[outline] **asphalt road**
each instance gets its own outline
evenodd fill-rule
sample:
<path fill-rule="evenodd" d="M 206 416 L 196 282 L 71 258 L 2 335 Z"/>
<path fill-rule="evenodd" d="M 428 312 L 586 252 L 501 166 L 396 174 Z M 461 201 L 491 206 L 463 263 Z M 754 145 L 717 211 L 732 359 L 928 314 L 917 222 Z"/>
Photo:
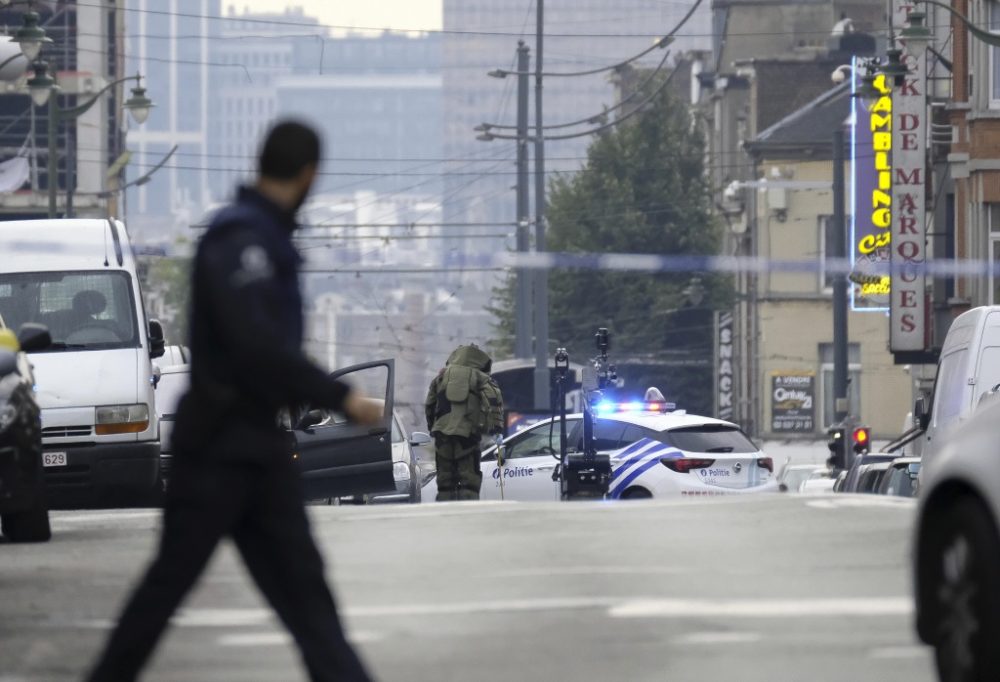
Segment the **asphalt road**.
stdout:
<path fill-rule="evenodd" d="M 909 501 L 845 496 L 814 498 L 777 495 L 668 502 L 512 504 L 463 504 L 357 508 L 310 508 L 349 630 L 378 679 L 408 681 L 576 680 L 794 682 L 932 681 L 931 655 L 913 639 L 907 558 L 913 506 Z M 159 515 L 153 510 L 54 512 L 54 541 L 43 546 L 0 545 L 0 682 L 80 679 L 104 637 L 126 591 L 147 560 L 156 538 Z M 163 682 L 305 680 L 294 649 L 257 594 L 228 544 L 218 555 L 161 646 L 145 679 Z"/>

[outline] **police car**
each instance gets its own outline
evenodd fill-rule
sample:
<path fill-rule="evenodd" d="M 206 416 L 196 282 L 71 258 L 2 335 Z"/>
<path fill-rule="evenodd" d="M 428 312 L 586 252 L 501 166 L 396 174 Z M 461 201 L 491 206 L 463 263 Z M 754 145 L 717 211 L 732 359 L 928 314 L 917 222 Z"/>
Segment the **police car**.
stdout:
<path fill-rule="evenodd" d="M 735 424 L 674 409 L 669 402 L 602 403 L 597 404 L 594 434 L 597 452 L 610 454 L 612 470 L 609 492 L 610 499 L 632 499 L 677 496 L 703 496 L 778 491 L 773 462 Z M 548 419 L 504 439 L 502 463 L 498 466 L 496 445 L 482 454 L 483 480 L 480 499 L 531 501 L 560 499 L 559 483 L 552 479 L 560 449 L 560 425 L 558 420 Z M 568 449 L 579 451 L 582 447 L 583 414 L 566 415 Z M 437 487 L 430 482 L 423 490 L 423 500 L 433 501 Z"/>

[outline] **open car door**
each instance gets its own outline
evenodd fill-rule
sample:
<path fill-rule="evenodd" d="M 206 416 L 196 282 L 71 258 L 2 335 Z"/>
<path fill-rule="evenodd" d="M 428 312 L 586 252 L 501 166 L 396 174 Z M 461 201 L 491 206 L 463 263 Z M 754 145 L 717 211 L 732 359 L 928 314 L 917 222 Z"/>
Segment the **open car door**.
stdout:
<path fill-rule="evenodd" d="M 296 443 L 297 461 L 302 475 L 305 499 L 312 500 L 368 494 L 395 490 L 391 445 L 391 424 L 394 402 L 394 359 L 385 359 L 352 366 L 331 373 L 331 377 L 347 383 L 367 397 L 384 401 L 384 409 L 381 422 L 374 425 L 360 425 L 349 422 L 343 414 L 322 410 L 311 410 L 307 407 L 298 415 L 292 425 Z"/>

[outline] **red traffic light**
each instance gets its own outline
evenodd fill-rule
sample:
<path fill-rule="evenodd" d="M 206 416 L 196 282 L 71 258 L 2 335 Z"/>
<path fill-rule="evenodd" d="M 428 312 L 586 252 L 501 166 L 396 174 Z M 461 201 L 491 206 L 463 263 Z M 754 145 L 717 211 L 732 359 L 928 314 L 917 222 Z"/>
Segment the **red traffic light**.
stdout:
<path fill-rule="evenodd" d="M 867 427 L 855 427 L 852 432 L 852 440 L 855 451 L 860 452 L 867 451 L 870 446 L 870 429 Z"/>

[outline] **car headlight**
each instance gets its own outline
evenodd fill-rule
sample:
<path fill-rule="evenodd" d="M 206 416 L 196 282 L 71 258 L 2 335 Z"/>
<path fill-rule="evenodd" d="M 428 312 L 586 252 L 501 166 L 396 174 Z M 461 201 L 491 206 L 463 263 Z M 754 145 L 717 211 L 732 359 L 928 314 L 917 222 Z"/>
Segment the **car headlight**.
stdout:
<path fill-rule="evenodd" d="M 393 474 L 395 481 L 410 480 L 410 469 L 406 462 L 395 462 L 393 465 Z"/>
<path fill-rule="evenodd" d="M 16 408 L 12 405 L 7 403 L 0 407 L 0 433 L 5 432 L 10 426 L 14 424 L 17 419 L 18 414 Z"/>
<path fill-rule="evenodd" d="M 149 428 L 149 407 L 145 404 L 134 404 L 132 405 L 123 405 L 101 406 L 96 408 L 95 421 L 95 434 L 100 435 L 109 435 L 131 433 L 141 433 Z"/>

